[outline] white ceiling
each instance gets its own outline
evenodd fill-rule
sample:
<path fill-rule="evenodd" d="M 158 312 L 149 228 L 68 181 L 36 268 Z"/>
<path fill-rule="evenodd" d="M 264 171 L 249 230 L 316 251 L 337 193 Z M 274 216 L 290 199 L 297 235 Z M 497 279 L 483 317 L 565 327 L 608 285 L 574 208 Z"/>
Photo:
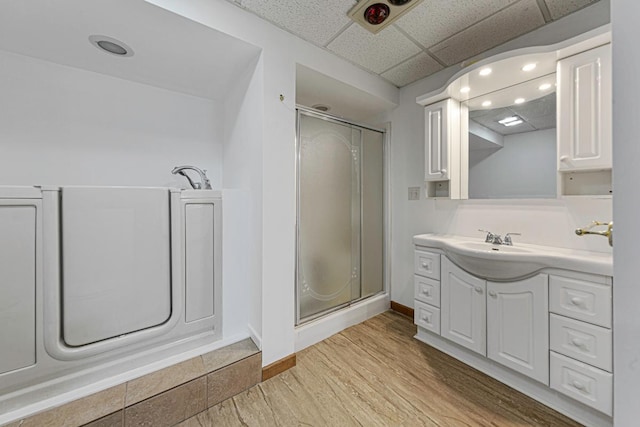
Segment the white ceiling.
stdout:
<path fill-rule="evenodd" d="M 1 0 L 0 5 L 0 49 L 49 61 L 205 98 L 221 100 L 233 82 L 259 54 L 261 49 L 140 0 L 66 0 L 62 1 L 40 0 Z M 88 37 L 93 34 L 104 35 L 120 40 L 132 48 L 135 54 L 131 57 L 120 57 L 100 51 L 89 42 Z"/>
<path fill-rule="evenodd" d="M 328 50 L 401 87 L 434 73 L 448 66 L 454 65 L 584 7 L 599 0 L 425 0 L 389 27 L 374 35 L 350 20 L 346 14 L 356 4 L 356 0 L 227 0 L 312 43 Z"/>
<path fill-rule="evenodd" d="M 330 107 L 329 114 L 350 119 L 359 122 L 369 122 L 382 112 L 393 109 L 396 105 L 390 102 L 332 78 L 302 65 L 298 64 L 296 68 L 296 103 L 303 106 L 312 107 L 317 104 L 321 104 Z"/>

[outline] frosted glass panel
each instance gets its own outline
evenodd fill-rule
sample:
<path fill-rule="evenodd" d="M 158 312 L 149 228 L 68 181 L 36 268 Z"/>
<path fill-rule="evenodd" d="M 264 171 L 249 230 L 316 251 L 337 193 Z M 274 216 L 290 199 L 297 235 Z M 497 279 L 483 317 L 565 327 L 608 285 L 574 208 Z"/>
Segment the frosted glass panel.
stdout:
<path fill-rule="evenodd" d="M 360 296 L 360 156 L 361 130 L 301 114 L 300 118 L 299 173 L 298 299 L 301 319 L 347 303 Z"/>
<path fill-rule="evenodd" d="M 383 133 L 364 129 L 363 134 L 362 158 L 362 238 L 361 297 L 366 297 L 383 291 L 384 245 L 383 231 L 384 227 L 384 188 Z"/>

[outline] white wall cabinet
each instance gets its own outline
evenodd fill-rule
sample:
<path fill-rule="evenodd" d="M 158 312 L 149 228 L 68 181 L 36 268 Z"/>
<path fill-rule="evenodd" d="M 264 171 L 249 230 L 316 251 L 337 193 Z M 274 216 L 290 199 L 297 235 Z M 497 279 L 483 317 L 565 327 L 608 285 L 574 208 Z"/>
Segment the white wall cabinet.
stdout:
<path fill-rule="evenodd" d="M 425 181 L 427 185 L 427 197 L 433 197 L 440 196 L 460 199 L 460 111 L 459 102 L 452 99 L 447 99 L 425 107 Z"/>
<path fill-rule="evenodd" d="M 441 273 L 441 335 L 446 338 L 462 346 L 486 356 L 486 302 L 485 298 L 486 282 L 467 273 L 453 264 L 448 258 L 442 257 Z"/>
<path fill-rule="evenodd" d="M 549 338 L 548 303 L 548 275 L 540 274 L 533 277 L 515 282 L 487 282 L 487 356 L 491 359 L 536 380 L 549 385 Z"/>
<path fill-rule="evenodd" d="M 558 73 L 558 171 L 566 171 L 608 169 L 612 167 L 612 93 L 611 70 L 611 45 L 607 44 L 558 61 L 557 69 Z"/>

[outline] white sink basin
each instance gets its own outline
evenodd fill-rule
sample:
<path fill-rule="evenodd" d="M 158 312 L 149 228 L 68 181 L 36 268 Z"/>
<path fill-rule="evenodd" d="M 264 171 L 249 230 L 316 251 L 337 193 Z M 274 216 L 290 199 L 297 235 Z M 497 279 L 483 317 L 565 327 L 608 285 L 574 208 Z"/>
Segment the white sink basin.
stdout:
<path fill-rule="evenodd" d="M 428 248 L 434 248 L 443 252 L 452 262 L 475 276 L 496 281 L 506 281 L 517 280 L 531 276 L 545 268 L 559 268 L 608 276 L 613 276 L 612 254 L 533 245 L 517 244 L 515 246 L 497 245 L 486 243 L 482 240 L 457 236 L 430 234 L 414 236 L 414 244 Z"/>

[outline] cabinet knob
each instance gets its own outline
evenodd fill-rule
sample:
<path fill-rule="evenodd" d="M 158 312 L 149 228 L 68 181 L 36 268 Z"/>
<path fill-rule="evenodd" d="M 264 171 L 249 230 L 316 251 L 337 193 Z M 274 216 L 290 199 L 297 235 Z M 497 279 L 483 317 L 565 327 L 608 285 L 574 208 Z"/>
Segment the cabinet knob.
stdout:
<path fill-rule="evenodd" d="M 483 289 L 480 287 L 475 287 L 475 291 L 479 294 L 483 294 Z"/>
<path fill-rule="evenodd" d="M 424 321 L 426 323 L 431 323 L 429 317 L 425 315 L 426 316 L 422 316 L 422 321 Z"/>
<path fill-rule="evenodd" d="M 446 175 L 447 171 L 447 169 L 441 169 L 440 172 L 441 175 Z"/>
<path fill-rule="evenodd" d="M 584 348 L 585 346 L 585 342 L 578 338 L 573 338 L 571 342 L 574 346 L 581 348 Z"/>
<path fill-rule="evenodd" d="M 570 158 L 566 155 L 564 155 L 560 157 L 560 161 L 563 162 L 567 162 L 569 159 Z"/>
<path fill-rule="evenodd" d="M 422 268 L 427 269 L 428 265 L 428 263 L 426 262 L 422 262 L 421 265 Z"/>
<path fill-rule="evenodd" d="M 428 296 L 430 296 L 430 291 L 427 289 L 423 289 L 422 291 L 423 295 Z"/>
<path fill-rule="evenodd" d="M 575 306 L 579 306 L 577 307 L 583 306 L 584 302 L 582 298 L 578 297 L 574 297 L 570 299 L 570 303 Z"/>
<path fill-rule="evenodd" d="M 580 382 L 576 380 L 572 382 L 573 387 L 577 389 L 582 391 L 585 390 L 585 385 Z"/>
<path fill-rule="evenodd" d="M 494 291 L 489 291 L 488 293 L 492 298 L 496 298 L 497 297 L 497 293 Z"/>

